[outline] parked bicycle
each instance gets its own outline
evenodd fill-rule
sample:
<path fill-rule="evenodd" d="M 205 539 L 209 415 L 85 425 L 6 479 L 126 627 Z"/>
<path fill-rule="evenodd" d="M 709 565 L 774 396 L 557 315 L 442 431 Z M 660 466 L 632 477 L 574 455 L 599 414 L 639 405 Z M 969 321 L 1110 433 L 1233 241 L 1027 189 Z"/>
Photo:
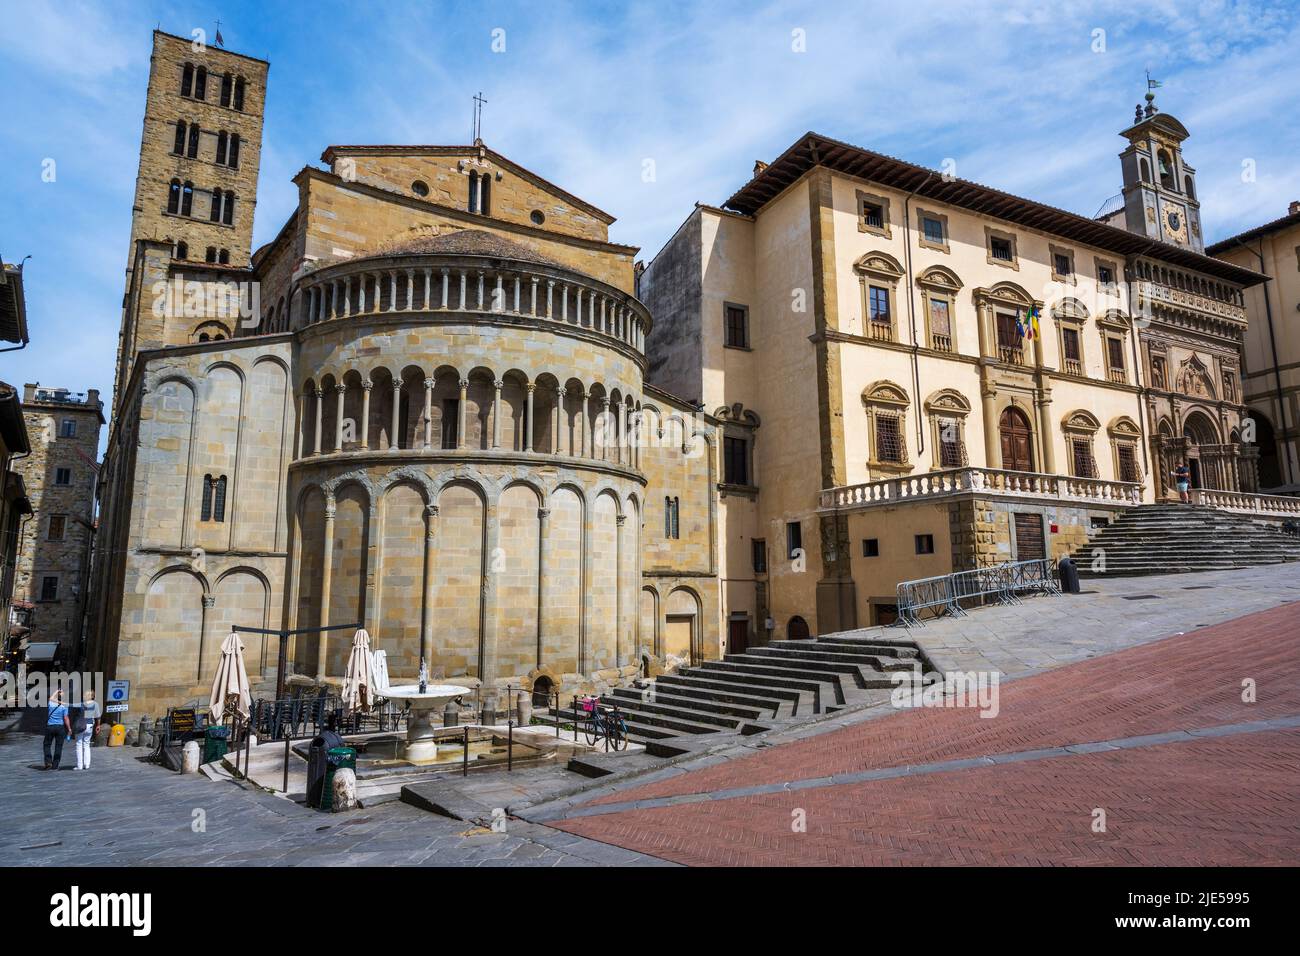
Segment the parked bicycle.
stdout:
<path fill-rule="evenodd" d="M 626 748 L 628 730 L 626 722 L 617 706 L 602 705 L 597 697 L 586 697 L 579 700 L 579 705 L 587 715 L 581 721 L 588 745 L 594 745 L 602 736 L 608 740 L 610 748 L 617 751 Z"/>

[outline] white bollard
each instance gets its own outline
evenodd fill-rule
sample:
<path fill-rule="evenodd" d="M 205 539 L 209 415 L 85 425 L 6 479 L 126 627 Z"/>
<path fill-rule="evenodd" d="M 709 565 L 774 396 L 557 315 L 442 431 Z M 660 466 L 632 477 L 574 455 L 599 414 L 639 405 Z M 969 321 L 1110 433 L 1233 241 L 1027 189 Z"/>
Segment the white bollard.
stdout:
<path fill-rule="evenodd" d="M 358 805 L 357 798 L 357 783 L 355 773 L 351 768 L 344 767 L 335 771 L 332 782 L 332 811 L 337 812 L 355 809 Z"/>
<path fill-rule="evenodd" d="M 201 754 L 201 748 L 198 741 L 189 741 L 184 744 L 182 750 L 182 765 L 181 772 L 187 774 L 199 772 Z"/>

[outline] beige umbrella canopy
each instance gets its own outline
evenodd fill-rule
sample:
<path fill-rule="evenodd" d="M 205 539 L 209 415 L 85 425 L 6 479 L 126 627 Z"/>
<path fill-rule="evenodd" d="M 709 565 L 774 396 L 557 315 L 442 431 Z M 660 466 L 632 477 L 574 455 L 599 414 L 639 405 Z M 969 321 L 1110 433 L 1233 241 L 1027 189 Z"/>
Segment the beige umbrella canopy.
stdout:
<path fill-rule="evenodd" d="M 251 700 L 250 689 L 243 656 L 244 646 L 237 633 L 232 632 L 222 644 L 222 653 L 210 698 L 209 709 L 209 718 L 212 723 L 220 722 L 228 709 L 245 718 L 249 715 Z"/>
<path fill-rule="evenodd" d="M 360 629 L 355 632 L 352 649 L 342 687 L 342 702 L 348 711 L 369 710 L 374 700 L 374 678 L 369 634 L 365 629 Z"/>

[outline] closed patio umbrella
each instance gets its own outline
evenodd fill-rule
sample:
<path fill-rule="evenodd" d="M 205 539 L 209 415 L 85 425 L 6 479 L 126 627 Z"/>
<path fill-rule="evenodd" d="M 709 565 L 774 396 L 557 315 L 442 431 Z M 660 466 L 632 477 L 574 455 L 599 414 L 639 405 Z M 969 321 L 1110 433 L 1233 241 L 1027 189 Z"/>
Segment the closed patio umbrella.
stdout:
<path fill-rule="evenodd" d="M 374 698 L 374 683 L 369 635 L 365 629 L 358 629 L 354 636 L 352 649 L 342 687 L 342 701 L 348 711 L 369 710 Z"/>
<path fill-rule="evenodd" d="M 390 684 L 387 661 L 386 651 L 382 649 L 376 649 L 372 655 L 372 667 L 373 689 L 372 696 L 376 698 L 383 697 Z"/>
<path fill-rule="evenodd" d="M 222 652 L 210 699 L 209 708 L 210 722 L 219 723 L 229 707 L 243 719 L 249 715 L 251 700 L 250 689 L 243 656 L 244 645 L 237 633 L 232 632 L 222 644 Z"/>

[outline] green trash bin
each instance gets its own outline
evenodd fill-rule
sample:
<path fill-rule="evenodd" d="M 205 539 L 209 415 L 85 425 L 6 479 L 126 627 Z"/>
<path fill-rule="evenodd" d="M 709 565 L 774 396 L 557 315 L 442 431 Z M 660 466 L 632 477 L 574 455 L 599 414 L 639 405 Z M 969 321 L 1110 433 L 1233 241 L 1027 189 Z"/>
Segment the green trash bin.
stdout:
<path fill-rule="evenodd" d="M 209 763 L 220 759 L 225 756 L 228 751 L 229 728 L 222 726 L 213 726 L 207 728 L 204 741 L 202 763 Z"/>
<path fill-rule="evenodd" d="M 332 783 L 335 772 L 340 768 L 356 769 L 356 752 L 354 748 L 348 747 L 336 747 L 329 749 L 326 753 L 326 771 L 320 803 L 320 810 L 332 810 Z"/>

